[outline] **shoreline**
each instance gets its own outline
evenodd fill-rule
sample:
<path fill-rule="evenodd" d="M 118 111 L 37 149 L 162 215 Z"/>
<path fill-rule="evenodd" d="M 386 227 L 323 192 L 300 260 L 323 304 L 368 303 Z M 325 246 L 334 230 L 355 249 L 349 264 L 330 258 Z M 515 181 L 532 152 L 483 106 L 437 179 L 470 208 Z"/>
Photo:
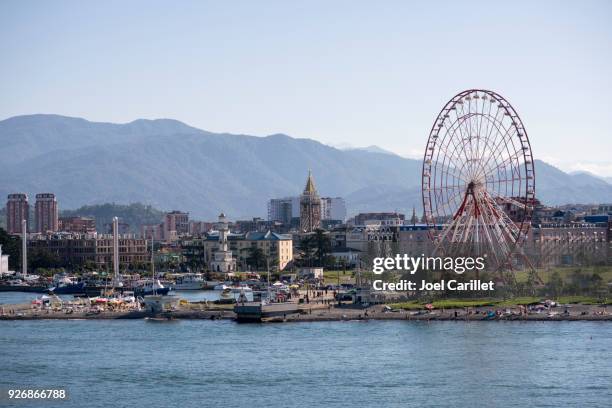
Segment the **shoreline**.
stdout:
<path fill-rule="evenodd" d="M 491 314 L 495 309 L 488 307 L 477 307 L 466 309 L 443 309 L 430 311 L 390 310 L 382 306 L 372 306 L 368 308 L 359 308 L 350 306 L 332 307 L 326 307 L 314 306 L 301 308 L 299 314 L 293 314 L 282 317 L 263 318 L 261 323 L 340 321 L 396 320 L 409 321 L 564 321 L 597 321 L 612 322 L 612 314 L 598 305 L 590 305 L 574 304 L 567 313 L 563 313 L 563 307 L 554 308 L 549 311 L 538 313 L 534 312 L 518 314 L 519 306 L 504 308 L 504 314 Z M 77 312 L 69 313 L 58 311 L 17 308 L 21 305 L 2 305 L 6 309 L 16 308 L 11 313 L 0 315 L 0 321 L 41 320 L 117 320 L 142 319 L 154 317 L 169 317 L 169 321 L 174 320 L 235 320 L 236 316 L 233 310 L 212 309 L 204 310 L 179 310 L 156 315 L 143 311 L 105 311 L 97 313 L 85 312 Z"/>

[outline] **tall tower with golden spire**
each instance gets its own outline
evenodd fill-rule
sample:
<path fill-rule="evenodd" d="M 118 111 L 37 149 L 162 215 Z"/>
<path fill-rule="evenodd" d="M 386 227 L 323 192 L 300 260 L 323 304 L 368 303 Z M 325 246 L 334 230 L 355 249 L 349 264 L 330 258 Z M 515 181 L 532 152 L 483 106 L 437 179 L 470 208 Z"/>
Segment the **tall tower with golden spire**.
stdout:
<path fill-rule="evenodd" d="M 308 177 L 304 191 L 300 198 L 300 229 L 304 232 L 311 232 L 319 228 L 321 224 L 321 200 L 316 190 L 311 171 L 309 170 Z"/>

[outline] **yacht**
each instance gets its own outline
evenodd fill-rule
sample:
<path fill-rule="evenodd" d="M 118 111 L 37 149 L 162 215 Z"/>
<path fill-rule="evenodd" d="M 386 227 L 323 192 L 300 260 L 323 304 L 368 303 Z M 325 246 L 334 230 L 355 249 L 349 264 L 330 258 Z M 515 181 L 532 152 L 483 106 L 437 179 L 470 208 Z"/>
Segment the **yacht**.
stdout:
<path fill-rule="evenodd" d="M 201 273 L 187 273 L 185 274 L 176 275 L 175 282 L 171 287 L 175 290 L 201 290 L 205 288 L 206 283 Z"/>
<path fill-rule="evenodd" d="M 215 286 L 214 285 L 214 290 L 219 290 L 225 292 L 234 293 L 248 292 L 252 292 L 252 290 L 249 286 L 243 285 L 235 285 L 230 282 L 224 282 L 226 283 L 219 284 Z"/>
<path fill-rule="evenodd" d="M 169 287 L 164 287 L 158 279 L 145 279 L 137 282 L 133 289 L 135 295 L 143 297 L 149 295 L 167 295 L 170 289 Z"/>
<path fill-rule="evenodd" d="M 55 275 L 52 285 L 48 288 L 49 292 L 53 292 L 55 294 L 81 294 L 85 292 L 86 283 L 82 281 L 80 282 L 76 281 L 69 277 L 65 275 Z"/>

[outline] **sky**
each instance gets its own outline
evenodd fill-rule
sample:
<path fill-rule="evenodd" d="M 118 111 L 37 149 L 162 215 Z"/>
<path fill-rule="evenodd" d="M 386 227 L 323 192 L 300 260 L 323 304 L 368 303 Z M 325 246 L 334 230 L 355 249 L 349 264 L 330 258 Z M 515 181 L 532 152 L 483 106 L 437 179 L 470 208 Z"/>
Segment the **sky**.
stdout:
<path fill-rule="evenodd" d="M 19 1 L 3 0 L 0 4 L 0 119 L 26 114 L 53 113 L 98 121 L 124 123 L 140 118 L 173 118 L 204 130 L 263 136 L 278 133 L 314 139 L 333 146 L 378 146 L 408 157 L 422 157 L 430 128 L 442 106 L 456 93 L 469 88 L 492 89 L 507 98 L 522 118 L 536 157 L 569 171 L 589 171 L 602 176 L 612 176 L 612 2 L 606 1 L 297 1 Z"/>

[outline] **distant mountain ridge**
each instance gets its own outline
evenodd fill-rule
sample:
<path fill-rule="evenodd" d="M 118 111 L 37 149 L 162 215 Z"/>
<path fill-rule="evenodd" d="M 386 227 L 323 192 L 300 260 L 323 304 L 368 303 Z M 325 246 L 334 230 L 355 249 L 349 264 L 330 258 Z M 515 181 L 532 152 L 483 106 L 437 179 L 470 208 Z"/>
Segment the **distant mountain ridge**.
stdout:
<path fill-rule="evenodd" d="M 322 196 L 341 196 L 346 197 L 349 215 L 361 211 L 402 211 L 410 214 L 414 205 L 421 212 L 421 161 L 369 149 L 340 150 L 309 139 L 298 139 L 282 134 L 261 137 L 206 132 L 172 119 L 138 120 L 124 124 L 102 123 L 56 115 L 26 115 L 0 120 L 0 196 L 13 192 L 27 192 L 33 200 L 36 192 L 56 192 L 61 209 L 74 209 L 83 205 L 111 202 L 125 204 L 140 202 L 161 209 L 179 209 L 188 211 L 196 218 L 213 219 L 223 210 L 233 219 L 257 216 L 266 217 L 266 203 L 270 198 L 299 194 L 303 188 L 308 169 L 312 169 L 319 192 Z M 612 202 L 612 186 L 599 178 L 584 174 L 571 175 L 536 159 L 536 194 L 544 203 L 557 204 L 581 202 Z"/>

